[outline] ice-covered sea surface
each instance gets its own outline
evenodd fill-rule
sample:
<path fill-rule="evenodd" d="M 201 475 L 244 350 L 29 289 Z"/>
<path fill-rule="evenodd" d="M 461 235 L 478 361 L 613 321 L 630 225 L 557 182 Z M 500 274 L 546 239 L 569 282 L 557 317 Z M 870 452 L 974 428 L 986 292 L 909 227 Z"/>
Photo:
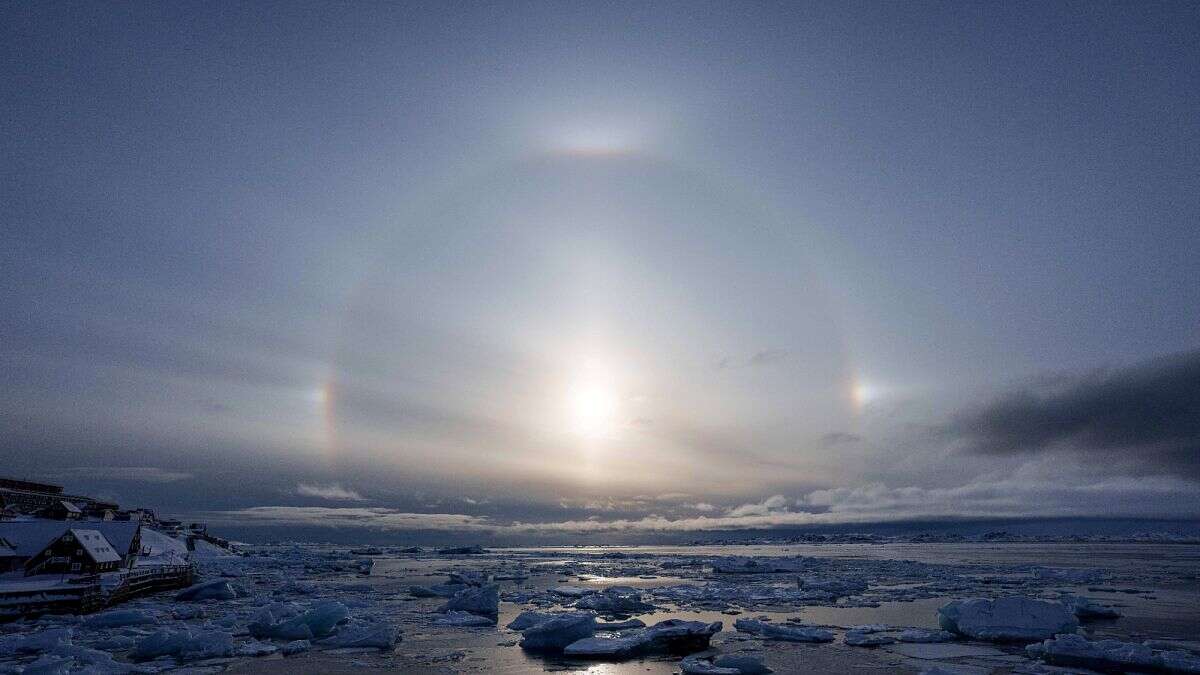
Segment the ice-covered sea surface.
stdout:
<path fill-rule="evenodd" d="M 602 624 L 590 649 L 642 644 L 649 635 L 635 625 L 674 619 L 723 623 L 695 668 L 711 667 L 709 656 L 748 653 L 779 673 L 882 672 L 1061 672 L 1052 661 L 1078 668 L 1082 652 L 1153 660 L 1148 670 L 1185 672 L 1200 660 L 1200 545 L 1189 544 L 1107 543 L 921 543 L 747 546 L 598 547 L 494 549 L 484 553 L 441 554 L 432 550 L 288 544 L 254 547 L 241 557 L 208 557 L 199 563 L 206 588 L 181 601 L 172 593 L 140 599 L 94 617 L 46 617 L 0 625 L 0 672 L 158 672 L 185 668 L 189 672 L 490 672 L 680 673 L 682 654 L 640 648 L 620 659 L 594 660 L 521 649 L 522 633 L 505 627 L 524 611 L 556 613 L 586 609 Z M 1047 601 L 1053 630 L 1064 620 L 1089 643 L 1059 641 L 1044 649 L 1025 649 L 1042 641 L 1029 638 L 1000 642 L 944 632 L 937 609 L 956 599 L 1007 597 Z M 988 631 L 1032 630 L 1029 617 L 1004 616 L 1000 604 L 970 618 Z M 495 625 L 488 615 L 492 583 L 500 594 Z M 1096 651 L 1102 639 L 1120 640 L 1131 647 Z M 1090 662 L 1090 666 L 1119 670 L 1124 666 Z"/>

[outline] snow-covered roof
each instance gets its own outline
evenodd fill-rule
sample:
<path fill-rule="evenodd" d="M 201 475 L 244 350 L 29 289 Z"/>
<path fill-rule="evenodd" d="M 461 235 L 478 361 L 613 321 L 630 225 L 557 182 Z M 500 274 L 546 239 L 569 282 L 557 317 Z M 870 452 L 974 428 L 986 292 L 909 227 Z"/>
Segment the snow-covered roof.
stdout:
<path fill-rule="evenodd" d="M 60 500 L 59 503 L 63 506 L 66 511 L 70 513 L 81 514 L 82 512 L 76 505 L 68 501 Z"/>
<path fill-rule="evenodd" d="M 69 529 L 63 521 L 44 519 L 28 519 L 24 520 L 0 521 L 0 537 L 8 541 L 21 557 L 31 557 L 39 552 Z M 114 550 L 123 555 L 128 553 L 141 526 L 140 522 L 126 521 L 72 521 L 73 525 L 98 531 L 108 540 Z"/>
<path fill-rule="evenodd" d="M 69 531 L 74 535 L 82 548 L 86 550 L 96 563 L 120 562 L 121 556 L 112 546 L 112 545 L 98 530 L 73 528 Z"/>

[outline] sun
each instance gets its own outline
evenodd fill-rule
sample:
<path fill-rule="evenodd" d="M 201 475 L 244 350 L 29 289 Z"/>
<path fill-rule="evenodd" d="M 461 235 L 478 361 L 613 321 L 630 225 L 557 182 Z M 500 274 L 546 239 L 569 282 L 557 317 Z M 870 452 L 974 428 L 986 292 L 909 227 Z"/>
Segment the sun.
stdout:
<path fill-rule="evenodd" d="M 590 376 L 581 379 L 572 385 L 567 391 L 567 406 L 570 431 L 586 438 L 595 439 L 611 435 L 615 429 L 619 399 L 614 389 L 600 378 Z"/>

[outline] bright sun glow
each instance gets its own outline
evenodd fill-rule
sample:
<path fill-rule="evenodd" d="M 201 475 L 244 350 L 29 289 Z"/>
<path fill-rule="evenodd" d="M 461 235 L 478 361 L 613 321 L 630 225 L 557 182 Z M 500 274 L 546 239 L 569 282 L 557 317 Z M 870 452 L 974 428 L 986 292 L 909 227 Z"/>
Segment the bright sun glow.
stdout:
<path fill-rule="evenodd" d="M 618 398 L 614 390 L 602 380 L 594 377 L 590 377 L 580 380 L 568 390 L 568 409 L 571 431 L 587 438 L 599 438 L 609 435 L 614 431 L 618 405 Z"/>

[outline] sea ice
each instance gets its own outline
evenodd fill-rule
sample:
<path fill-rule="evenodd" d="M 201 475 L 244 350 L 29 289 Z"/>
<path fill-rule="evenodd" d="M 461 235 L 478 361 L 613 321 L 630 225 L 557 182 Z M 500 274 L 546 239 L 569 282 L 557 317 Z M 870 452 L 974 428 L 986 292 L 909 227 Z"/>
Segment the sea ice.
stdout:
<path fill-rule="evenodd" d="M 1200 673 L 1200 657 L 1184 651 L 1168 651 L 1156 650 L 1142 644 L 1123 642 L 1116 640 L 1089 641 L 1081 635 L 1070 634 L 1060 636 L 1027 646 L 1026 651 L 1031 657 L 1039 658 L 1053 665 L 1087 668 L 1106 671 L 1143 670 L 1173 673 Z"/>
<path fill-rule="evenodd" d="M 434 622 L 439 625 L 463 627 L 490 626 L 495 625 L 495 621 L 491 618 L 463 611 L 454 610 L 444 614 Z"/>
<path fill-rule="evenodd" d="M 949 631 L 939 630 L 934 631 L 923 629 L 915 628 L 902 631 L 898 636 L 898 641 L 906 643 L 936 643 L 949 642 L 954 640 L 958 637 Z"/>
<path fill-rule="evenodd" d="M 284 656 L 290 656 L 309 651 L 311 647 L 309 640 L 296 640 L 286 644 L 282 647 L 281 652 Z"/>
<path fill-rule="evenodd" d="M 111 610 L 90 616 L 83 621 L 83 626 L 93 630 L 98 629 L 113 628 L 138 625 L 155 624 L 159 621 L 153 616 L 139 610 L 129 609 L 122 610 Z"/>
<path fill-rule="evenodd" d="M 494 624 L 498 615 L 499 597 L 498 585 L 493 584 L 477 587 L 467 587 L 457 593 L 439 608 L 439 612 L 461 611 L 482 616 L 490 617 Z"/>
<path fill-rule="evenodd" d="M 758 654 L 738 653 L 740 654 L 726 654 L 713 657 L 703 654 L 695 654 L 685 657 L 680 664 L 682 672 L 686 675 L 765 675 L 774 672 L 763 664 L 763 654 Z"/>
<path fill-rule="evenodd" d="M 317 641 L 320 646 L 332 648 L 364 648 L 391 649 L 400 639 L 397 628 L 386 621 L 377 621 L 373 622 L 354 622 L 340 627 L 334 636 Z"/>
<path fill-rule="evenodd" d="M 556 615 L 552 618 L 524 629 L 520 645 L 523 649 L 538 651 L 559 651 L 574 642 L 592 635 L 595 631 L 595 615 L 590 612 L 570 612 Z"/>
<path fill-rule="evenodd" d="M 606 614 L 611 614 L 615 613 L 628 614 L 654 611 L 654 605 L 642 601 L 640 591 L 634 588 L 626 586 L 614 586 L 605 589 L 599 593 L 588 594 L 576 601 L 574 606 L 579 609 L 592 610 Z"/>
<path fill-rule="evenodd" d="M 0 637 L 0 656 L 9 656 L 17 654 L 29 654 L 50 651 L 61 645 L 68 645 L 72 644 L 73 631 L 70 627 L 46 630 L 26 635 L 12 635 Z"/>
<path fill-rule="evenodd" d="M 1121 612 L 1115 608 L 1101 603 L 1091 598 L 1080 596 L 1073 596 L 1065 601 L 1072 610 L 1075 616 L 1081 621 L 1085 621 L 1105 619 L 1115 619 L 1121 617 Z"/>
<path fill-rule="evenodd" d="M 275 603 L 264 608 L 256 615 L 248 627 L 250 635 L 259 638 L 269 638 L 285 640 L 311 639 L 328 635 L 338 623 L 347 618 L 349 613 L 345 605 L 336 601 L 322 601 L 312 605 L 310 609 L 302 611 L 295 603 Z"/>
<path fill-rule="evenodd" d="M 180 630 L 161 629 L 139 641 L 129 655 L 133 661 L 145 661 L 164 656 L 173 656 L 185 661 L 232 656 L 234 651 L 232 635 L 220 631 L 184 628 Z"/>
<path fill-rule="evenodd" d="M 1007 597 L 993 600 L 978 598 L 952 601 L 939 609 L 939 621 L 943 629 L 980 640 L 995 641 L 1017 641 L 1046 639 L 1060 633 L 1069 633 L 1078 629 L 1078 622 L 1073 614 L 1061 603 L 1044 601 L 1023 597 Z"/>
<path fill-rule="evenodd" d="M 844 639 L 844 643 L 850 646 L 865 647 L 875 647 L 896 643 L 896 638 L 879 633 L 864 631 L 851 630 L 846 632 Z"/>
<path fill-rule="evenodd" d="M 554 613 L 547 612 L 529 611 L 527 610 L 518 615 L 514 620 L 508 623 L 506 627 L 513 630 L 522 631 L 533 626 L 551 619 L 558 615 Z"/>
<path fill-rule="evenodd" d="M 225 600 L 231 600 L 240 596 L 239 592 L 229 581 L 222 579 L 216 580 L 194 585 L 179 592 L 174 598 L 178 601 Z"/>
<path fill-rule="evenodd" d="M 708 648 L 711 637 L 722 629 L 722 622 L 710 623 L 670 619 L 636 632 L 613 637 L 586 637 L 570 644 L 563 650 L 567 656 L 586 657 L 622 658 L 650 652 L 669 651 L 673 652 L 700 651 Z"/>
<path fill-rule="evenodd" d="M 737 631 L 758 635 L 765 639 L 795 642 L 831 642 L 835 639 L 833 632 L 825 629 L 806 626 L 784 625 L 777 625 L 753 619 L 739 619 L 734 623 Z"/>

